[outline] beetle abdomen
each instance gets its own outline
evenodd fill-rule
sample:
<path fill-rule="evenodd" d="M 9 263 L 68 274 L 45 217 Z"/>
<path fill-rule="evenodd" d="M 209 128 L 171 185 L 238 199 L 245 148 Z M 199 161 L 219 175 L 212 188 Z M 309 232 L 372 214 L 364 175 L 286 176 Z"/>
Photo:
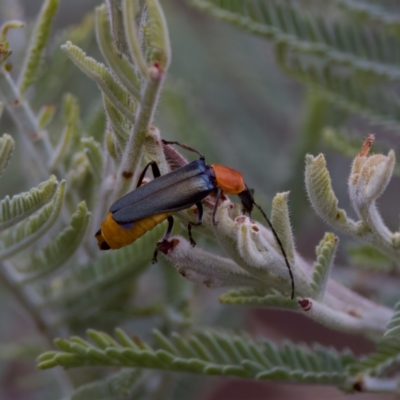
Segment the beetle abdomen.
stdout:
<path fill-rule="evenodd" d="M 129 245 L 142 236 L 148 231 L 152 230 L 157 225 L 163 222 L 170 214 L 166 213 L 156 214 L 134 222 L 129 228 L 119 225 L 112 217 L 112 213 L 109 212 L 106 220 L 103 221 L 101 225 L 101 230 L 96 235 L 96 236 L 100 250 L 111 249 L 117 249 Z"/>

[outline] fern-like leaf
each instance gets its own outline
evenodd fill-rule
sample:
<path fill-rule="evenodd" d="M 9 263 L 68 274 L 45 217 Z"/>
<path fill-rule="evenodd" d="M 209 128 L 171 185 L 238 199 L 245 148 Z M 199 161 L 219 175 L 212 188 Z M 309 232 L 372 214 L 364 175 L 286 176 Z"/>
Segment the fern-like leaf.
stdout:
<path fill-rule="evenodd" d="M 127 125 L 126 121 L 123 116 L 107 97 L 103 95 L 103 99 L 106 113 L 109 121 L 111 125 L 112 131 L 121 149 L 125 148 L 126 143 L 129 137 L 129 128 Z"/>
<path fill-rule="evenodd" d="M 326 286 L 333 264 L 335 253 L 337 248 L 338 238 L 334 234 L 330 233 L 326 233 L 324 237 L 321 241 L 317 247 L 316 252 L 317 256 L 317 260 L 314 265 L 314 269 L 311 284 L 310 282 L 311 287 L 314 292 L 313 298 L 317 299 L 318 301 L 322 301 L 324 297 Z"/>
<path fill-rule="evenodd" d="M 73 255 L 81 243 L 85 234 L 90 218 L 91 213 L 88 210 L 85 202 L 81 202 L 78 206 L 76 212 L 72 215 L 70 225 L 63 229 L 54 240 L 47 244 L 45 248 L 29 255 L 29 262 L 21 265 L 15 264 L 16 269 L 21 273 L 35 273 L 35 277 L 45 272 L 51 271 L 60 267 Z"/>
<path fill-rule="evenodd" d="M 103 158 L 101 145 L 91 137 L 89 138 L 81 138 L 81 145 L 83 148 L 83 150 L 87 157 L 88 158 L 93 176 L 99 181 L 101 178 L 101 174 L 103 166 Z"/>
<path fill-rule="evenodd" d="M 289 74 L 311 89 L 315 91 L 318 95 L 342 109 L 348 112 L 357 113 L 374 123 L 400 132 L 400 103 L 393 93 L 389 92 L 386 88 L 381 86 L 372 88 L 367 85 L 358 78 L 357 74 L 347 75 L 339 74 L 334 71 L 329 63 L 322 66 L 315 66 L 305 65 L 301 59 L 292 56 L 289 61 L 286 44 L 282 43 L 277 45 L 277 60 L 280 66 Z"/>
<path fill-rule="evenodd" d="M 376 32 L 372 35 L 367 29 L 358 29 L 352 25 L 348 25 L 341 23 L 327 23 L 324 17 L 306 15 L 299 6 L 291 6 L 284 2 L 273 0 L 188 0 L 195 5 L 220 19 L 228 21 L 245 29 L 252 33 L 272 39 L 277 43 L 285 44 L 292 50 L 303 53 L 314 54 L 323 58 L 331 63 L 350 66 L 357 71 L 370 72 L 389 79 L 400 79 L 400 71 L 399 44 L 395 37 Z M 375 51 L 376 47 L 383 51 Z M 341 39 L 346 36 L 346 40 Z"/>
<path fill-rule="evenodd" d="M 63 318 L 72 318 L 80 315 L 85 310 L 90 310 L 92 306 L 98 308 L 104 305 L 108 305 L 112 298 L 118 296 L 123 290 L 132 286 L 132 281 L 138 277 L 149 265 L 157 241 L 161 237 L 165 226 L 161 224 L 131 245 L 115 251 L 111 251 L 103 255 L 96 260 L 84 266 L 80 265 L 70 269 L 69 273 L 62 277 L 57 277 L 48 284 L 42 285 L 39 291 L 44 298 L 43 307 L 56 307 L 58 312 L 65 308 Z"/>
<path fill-rule="evenodd" d="M 117 50 L 113 44 L 113 40 L 110 29 L 110 23 L 107 14 L 107 10 L 104 4 L 96 9 L 96 29 L 97 41 L 104 57 L 111 68 L 118 78 L 121 83 L 129 92 L 132 95 L 138 100 L 140 100 L 140 84 L 134 68 L 128 59 L 124 54 L 118 54 Z"/>
<path fill-rule="evenodd" d="M 19 83 L 20 93 L 23 95 L 28 88 L 36 79 L 42 56 L 43 51 L 47 43 L 50 33 L 51 23 L 57 11 L 59 3 L 59 0 L 45 0 L 38 18 L 38 21 L 33 34 L 31 41 L 21 73 Z"/>
<path fill-rule="evenodd" d="M 262 290 L 256 289 L 241 289 L 237 290 L 232 290 L 220 296 L 220 302 L 224 304 L 239 305 L 246 305 L 261 306 L 272 307 L 295 310 L 299 308 L 298 304 L 296 300 L 291 300 L 290 297 L 282 295 L 282 294 L 274 290 L 271 290 L 267 292 Z"/>
<path fill-rule="evenodd" d="M 52 201 L 41 209 L 37 215 L 32 216 L 27 220 L 22 222 L 17 226 L 4 231 L 0 237 L 0 261 L 4 260 L 14 255 L 36 241 L 50 229 L 57 219 L 61 210 L 65 191 L 65 181 L 62 181 L 59 185 Z"/>
<path fill-rule="evenodd" d="M 66 126 L 65 126 L 60 139 L 49 163 L 49 169 L 53 170 L 63 161 L 64 161 L 67 154 L 71 147 L 78 122 L 80 112 L 79 107 L 78 99 L 73 96 L 69 94 L 65 97 L 64 106 L 64 115 L 66 122 Z"/>
<path fill-rule="evenodd" d="M 52 121 L 54 117 L 56 109 L 56 106 L 52 105 L 46 105 L 41 108 L 37 117 L 39 127 L 42 129 L 46 128 Z"/>
<path fill-rule="evenodd" d="M 361 360 L 361 361 L 350 368 L 351 372 L 355 374 L 361 372 L 370 375 L 381 375 L 395 365 L 398 366 L 400 362 L 400 342 L 399 338 L 400 328 L 400 301 L 396 306 L 394 315 L 387 325 L 387 329 L 383 337 L 377 347 L 377 352 L 370 355 Z"/>
<path fill-rule="evenodd" d="M 3 134 L 0 138 L 0 177 L 3 175 L 8 165 L 12 155 L 15 147 L 15 143 L 13 139 L 10 135 L 6 134 Z"/>
<path fill-rule="evenodd" d="M 385 5 L 381 4 L 375 4 L 368 1 L 352 0 L 335 0 L 336 3 L 341 6 L 346 10 L 350 12 L 355 15 L 359 16 L 363 18 L 363 20 L 368 20 L 372 23 L 380 23 L 384 27 L 388 29 L 398 30 L 400 27 L 400 17 L 398 13 L 392 12 L 389 7 L 385 7 Z"/>
<path fill-rule="evenodd" d="M 268 339 L 258 343 L 247 337 L 211 332 L 193 334 L 186 338 L 174 333 L 170 340 L 158 331 L 153 332 L 158 348 L 154 349 L 147 344 L 137 340 L 134 342 L 123 330 L 117 329 L 115 333 L 116 340 L 104 333 L 91 330 L 87 333 L 97 346 L 94 346 L 80 338 L 58 339 L 54 342 L 61 351 L 52 351 L 44 353 L 38 358 L 39 368 L 44 369 L 60 365 L 66 368 L 85 366 L 126 366 L 157 369 L 162 369 L 211 375 L 236 376 L 258 379 L 278 380 L 343 385 L 347 378 L 346 367 L 355 359 L 349 351 L 340 352 L 317 345 L 312 348 L 296 345 L 286 341 L 280 349 Z"/>
<path fill-rule="evenodd" d="M 95 81 L 103 92 L 110 100 L 114 105 L 126 118 L 134 123 L 135 117 L 136 103 L 128 93 L 111 74 L 107 68 L 102 64 L 89 57 L 78 47 L 69 42 L 68 42 L 61 48 L 66 51 L 74 63 L 86 74 Z"/>
<path fill-rule="evenodd" d="M 55 176 L 51 176 L 49 180 L 42 183 L 28 192 L 22 193 L 14 196 L 10 199 L 8 195 L 0 202 L 0 231 L 6 229 L 31 215 L 50 201 L 52 200 L 58 187 L 58 182 Z"/>
<path fill-rule="evenodd" d="M 156 63 L 159 65 L 160 69 L 164 71 L 168 69 L 171 57 L 171 53 L 168 30 L 164 15 L 158 0 L 146 0 L 148 19 L 145 32 L 145 40 L 147 48 L 147 57 L 152 65 Z"/>

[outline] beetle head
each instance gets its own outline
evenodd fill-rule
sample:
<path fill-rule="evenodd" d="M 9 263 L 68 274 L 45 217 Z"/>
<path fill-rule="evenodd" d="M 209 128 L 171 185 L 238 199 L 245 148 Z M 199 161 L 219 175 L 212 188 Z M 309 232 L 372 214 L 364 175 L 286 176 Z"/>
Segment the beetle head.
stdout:
<path fill-rule="evenodd" d="M 246 189 L 240 193 L 238 195 L 241 201 L 243 207 L 243 211 L 249 214 L 250 216 L 253 209 L 254 204 L 254 200 L 253 196 L 254 190 L 250 189 L 246 186 Z"/>

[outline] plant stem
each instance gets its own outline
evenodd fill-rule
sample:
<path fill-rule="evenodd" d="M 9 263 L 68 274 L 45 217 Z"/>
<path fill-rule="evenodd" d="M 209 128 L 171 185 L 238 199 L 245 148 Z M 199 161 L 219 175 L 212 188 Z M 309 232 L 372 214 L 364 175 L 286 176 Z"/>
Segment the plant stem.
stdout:
<path fill-rule="evenodd" d="M 116 192 L 118 197 L 125 193 L 131 184 L 134 173 L 138 171 L 143 151 L 143 144 L 145 140 L 146 134 L 152 122 L 161 89 L 165 76 L 165 72 L 160 70 L 158 66 L 154 65 L 150 68 L 149 78 L 144 87 L 142 98 L 136 114 L 136 121 L 133 127 L 124 152 L 118 175 L 117 188 Z"/>
<path fill-rule="evenodd" d="M 8 72 L 3 69 L 0 72 L 0 95 L 11 117 L 19 129 L 19 132 L 22 133 L 21 137 L 24 142 L 24 147 L 27 155 L 38 172 L 38 178 L 42 180 L 47 179 L 49 174 L 45 161 L 49 159 L 53 152 L 52 146 L 47 136 L 41 131 L 34 113 L 27 102 L 23 100 L 15 83 Z"/>

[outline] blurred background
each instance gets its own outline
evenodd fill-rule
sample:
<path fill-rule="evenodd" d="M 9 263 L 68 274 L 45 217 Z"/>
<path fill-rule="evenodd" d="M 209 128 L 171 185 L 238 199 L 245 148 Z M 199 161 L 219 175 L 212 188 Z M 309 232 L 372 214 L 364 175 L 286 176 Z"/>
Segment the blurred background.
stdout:
<path fill-rule="evenodd" d="M 391 147 L 397 152 L 399 142 L 397 129 L 385 129 L 330 103 L 286 73 L 277 65 L 273 43 L 207 15 L 182 0 L 162 0 L 169 28 L 172 48 L 172 62 L 155 120 L 164 139 L 181 141 L 202 151 L 209 162 L 228 165 L 242 172 L 249 186 L 255 189 L 259 203 L 268 211 L 275 192 L 289 191 L 292 222 L 298 251 L 306 258 L 314 259 L 315 247 L 329 228 L 318 217 L 309 205 L 304 187 L 304 157 L 306 153 L 325 154 L 340 206 L 355 218 L 347 193 L 347 180 L 352 160 L 329 141 L 329 136 L 323 134 L 325 127 L 344 126 L 355 148 L 360 147 L 368 133 L 376 133 L 376 146 L 386 153 Z M 42 77 L 34 93 L 29 93 L 38 110 L 42 104 L 54 104 L 60 108 L 63 93 L 70 92 L 79 98 L 82 117 L 86 126 L 96 122 L 101 126 L 101 98 L 96 85 L 80 72 L 57 47 L 67 39 L 71 25 L 87 24 L 89 34 L 80 44 L 89 55 L 101 60 L 88 15 L 102 2 L 91 0 L 61 0 L 60 8 L 54 24 L 51 45 L 44 63 L 44 71 L 60 70 L 51 81 Z M 266 336 L 280 342 L 284 338 L 297 342 L 311 343 L 315 341 L 341 349 L 349 346 L 357 355 L 373 350 L 373 345 L 364 339 L 332 331 L 292 313 L 270 310 L 234 308 L 217 304 L 220 291 L 204 288 L 195 288 L 196 293 L 194 309 L 198 310 L 197 321 L 223 328 L 244 329 L 255 336 Z M 5 288 L 0 288 L 0 399 L 27 400 L 60 398 L 57 380 L 52 371 L 37 372 L 32 358 L 37 354 L 35 344 L 28 341 L 24 347 L 14 345 L 16 339 L 24 339 L 33 326 L 14 298 Z M 174 380 L 170 399 L 222 400 L 310 399 L 341 399 L 346 396 L 334 388 L 314 387 L 205 378 L 188 375 Z M 351 239 L 341 236 L 334 274 L 335 279 L 371 298 L 392 306 L 397 297 L 395 282 L 385 275 L 371 272 L 364 268 L 348 268 L 358 262 L 355 257 L 351 258 L 348 250 L 355 246 Z M 33 21 L 43 2 L 39 0 L 0 0 L 0 22 L 12 19 L 28 21 L 27 29 L 10 31 L 9 38 L 14 52 L 11 59 L 12 65 L 18 65 Z M 1 180 L 0 196 L 15 194 L 33 187 L 23 170 L 17 140 L 17 155 L 13 158 L 11 169 Z M 390 229 L 398 229 L 399 179 L 396 175 L 378 205 Z M 155 323 L 153 318 L 142 318 L 130 328 L 142 331 L 150 330 Z M 328 5 L 307 1 L 303 5 L 314 12 L 327 15 Z M 5 112 L 0 122 L 1 132 L 14 133 L 15 128 Z M 334 11 L 328 18 L 346 18 L 351 21 L 352 16 Z M 379 395 L 353 395 L 353 399 L 379 399 Z M 89 374 L 73 371 L 83 381 L 91 380 Z M 354 24 L 364 22 L 354 18 Z M 158 399 L 165 398 L 158 392 Z M 379 290 L 384 285 L 388 290 Z"/>

